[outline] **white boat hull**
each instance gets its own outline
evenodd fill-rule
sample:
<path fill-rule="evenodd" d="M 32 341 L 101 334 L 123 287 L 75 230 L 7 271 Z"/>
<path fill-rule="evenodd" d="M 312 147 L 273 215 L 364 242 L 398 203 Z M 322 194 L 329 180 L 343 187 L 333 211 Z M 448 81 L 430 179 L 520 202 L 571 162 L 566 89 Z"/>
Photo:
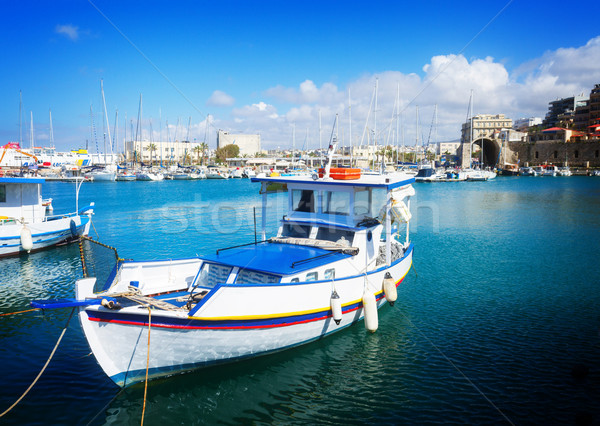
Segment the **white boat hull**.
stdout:
<path fill-rule="evenodd" d="M 82 235 L 88 235 L 91 222 L 89 215 L 75 215 L 74 216 L 53 220 L 28 224 L 26 226 L 31 232 L 33 247 L 29 252 L 41 250 L 63 242 L 75 239 Z M 19 223 L 4 223 L 0 228 L 0 257 L 15 255 L 27 251 L 22 248 L 21 241 L 21 231 L 24 227 Z"/>
<path fill-rule="evenodd" d="M 334 322 L 330 305 L 332 280 L 298 283 L 233 285 L 218 284 L 196 312 L 168 311 L 153 309 L 151 317 L 150 344 L 148 348 L 149 310 L 141 305 L 120 310 L 110 310 L 98 305 L 90 306 L 80 311 L 79 318 L 90 347 L 102 369 L 116 384 L 123 387 L 145 380 L 147 356 L 149 350 L 148 378 L 153 378 L 170 375 L 216 364 L 235 361 L 267 354 L 303 344 L 341 330 L 364 318 L 362 296 L 365 289 L 365 273 L 335 280 L 335 288 L 341 299 L 343 314 L 339 326 Z M 368 274 L 368 289 L 375 294 L 378 308 L 387 302 L 381 289 L 385 273 L 390 272 L 398 286 L 402 281 L 412 265 L 412 244 L 404 256 L 389 267 L 382 267 Z"/>

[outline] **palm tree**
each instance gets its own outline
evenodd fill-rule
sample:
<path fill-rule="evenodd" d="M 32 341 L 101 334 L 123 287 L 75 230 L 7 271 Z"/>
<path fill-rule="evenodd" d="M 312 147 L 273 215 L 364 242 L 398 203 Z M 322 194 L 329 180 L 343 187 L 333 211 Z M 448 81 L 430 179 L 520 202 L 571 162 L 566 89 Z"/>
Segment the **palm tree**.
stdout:
<path fill-rule="evenodd" d="M 198 146 L 200 146 L 202 153 L 202 165 L 204 165 L 204 161 L 206 157 L 206 152 L 208 149 L 208 144 L 204 142 L 203 142 Z"/>
<path fill-rule="evenodd" d="M 199 164 L 200 160 L 200 153 L 204 152 L 201 146 L 202 145 L 197 145 L 191 150 L 197 154 L 197 161 Z"/>
<path fill-rule="evenodd" d="M 151 155 L 151 165 L 153 165 L 153 154 L 156 150 L 157 152 L 157 146 L 153 143 L 151 143 L 148 147 L 147 149 L 150 151 Z"/>

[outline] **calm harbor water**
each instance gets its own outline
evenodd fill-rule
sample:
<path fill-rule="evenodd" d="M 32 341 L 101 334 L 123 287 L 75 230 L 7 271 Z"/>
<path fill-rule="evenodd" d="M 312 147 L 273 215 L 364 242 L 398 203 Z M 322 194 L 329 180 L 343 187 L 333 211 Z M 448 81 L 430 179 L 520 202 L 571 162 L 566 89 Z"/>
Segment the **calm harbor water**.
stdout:
<path fill-rule="evenodd" d="M 413 205 L 414 268 L 399 289 L 399 299 L 395 306 L 382 309 L 377 333 L 367 334 L 362 323 L 338 334 L 303 347 L 241 363 L 206 369 L 149 383 L 145 420 L 146 424 L 437 424 L 600 424 L 600 178 L 580 177 L 559 178 L 499 177 L 493 181 L 476 183 L 417 184 Z M 118 249 L 120 257 L 142 259 L 189 257 L 254 239 L 253 206 L 260 224 L 258 185 L 245 180 L 209 181 L 126 182 L 83 184 L 79 205 L 96 202 L 93 236 Z M 0 420 L 2 424 L 139 424 L 142 409 L 143 385 L 121 391 L 99 369 L 74 316 L 57 353 L 38 383 L 20 404 Z M 10 406 L 32 382 L 47 359 L 69 316 L 69 309 L 0 317 L 0 413 Z M 0 261 L 0 314 L 28 309 L 31 299 L 73 296 L 73 280 L 82 275 L 77 244 Z M 44 197 L 54 197 L 55 213 L 74 210 L 74 184 L 48 183 L 43 186 Z M 269 210 L 270 233 L 283 213 L 281 202 Z M 573 376 L 573 369 L 590 372 Z"/>

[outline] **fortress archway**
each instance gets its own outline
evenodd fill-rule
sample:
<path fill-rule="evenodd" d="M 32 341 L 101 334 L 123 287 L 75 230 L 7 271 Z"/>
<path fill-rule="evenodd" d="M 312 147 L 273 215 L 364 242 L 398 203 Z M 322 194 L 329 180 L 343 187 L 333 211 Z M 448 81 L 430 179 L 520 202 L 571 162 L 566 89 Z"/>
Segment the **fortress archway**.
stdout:
<path fill-rule="evenodd" d="M 481 138 L 473 141 L 473 145 L 478 145 L 483 151 L 482 159 L 484 167 L 495 167 L 497 164 L 501 148 L 500 141 L 494 139 L 486 138 Z"/>

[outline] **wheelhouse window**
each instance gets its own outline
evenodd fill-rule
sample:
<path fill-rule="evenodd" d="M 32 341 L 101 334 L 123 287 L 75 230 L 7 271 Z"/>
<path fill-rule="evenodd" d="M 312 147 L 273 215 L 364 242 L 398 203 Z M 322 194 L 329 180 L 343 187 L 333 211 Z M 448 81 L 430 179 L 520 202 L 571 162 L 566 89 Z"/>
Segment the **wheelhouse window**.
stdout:
<path fill-rule="evenodd" d="M 315 191 L 311 190 L 292 190 L 292 210 L 300 212 L 307 212 L 312 213 L 316 212 L 316 200 Z"/>
<path fill-rule="evenodd" d="M 324 191 L 323 196 L 323 213 L 328 214 L 349 215 L 350 211 L 350 193 L 346 192 L 336 191 L 337 192 L 329 191 Z"/>
<path fill-rule="evenodd" d="M 267 274 L 255 271 L 249 270 L 241 270 L 238 274 L 235 283 L 238 284 L 263 284 L 267 283 L 269 284 L 276 283 L 280 282 L 280 277 L 275 275 Z"/>
<path fill-rule="evenodd" d="M 371 188 L 355 188 L 354 215 L 356 216 L 360 216 L 364 215 L 369 216 L 371 215 L 372 196 L 372 192 Z"/>
<path fill-rule="evenodd" d="M 6 185 L 2 184 L 0 184 L 0 202 L 4 203 L 5 201 L 6 203 Z"/>
<path fill-rule="evenodd" d="M 282 236 L 286 237 L 303 238 L 309 238 L 311 227 L 310 225 L 304 225 L 292 223 L 283 225 Z"/>
<path fill-rule="evenodd" d="M 348 247 L 352 244 L 354 236 L 354 231 L 347 230 L 343 229 L 339 229 L 332 227 L 320 227 L 317 232 L 316 239 L 319 240 L 324 240 L 343 243 L 344 240 L 348 242 Z"/>
<path fill-rule="evenodd" d="M 198 279 L 198 286 L 208 288 L 213 288 L 217 284 L 221 284 L 226 282 L 233 267 L 210 263 L 205 263 L 203 266 Z"/>

